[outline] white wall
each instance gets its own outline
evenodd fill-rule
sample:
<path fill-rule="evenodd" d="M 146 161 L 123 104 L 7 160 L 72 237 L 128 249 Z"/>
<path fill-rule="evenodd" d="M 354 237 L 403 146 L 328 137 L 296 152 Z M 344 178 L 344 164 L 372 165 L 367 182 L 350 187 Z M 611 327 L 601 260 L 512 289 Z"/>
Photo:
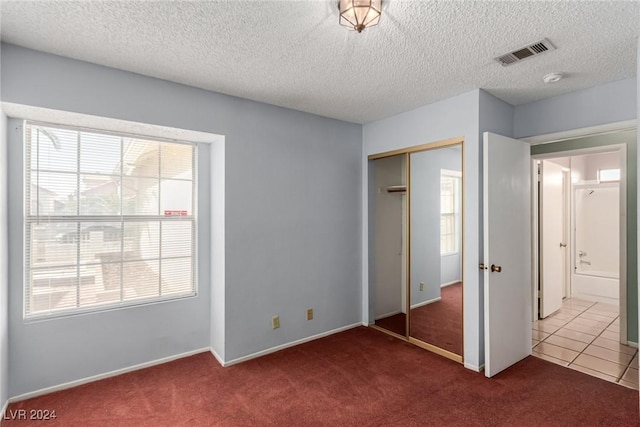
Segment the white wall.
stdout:
<path fill-rule="evenodd" d="M 614 208 L 620 204 L 619 193 L 619 187 L 603 187 L 595 186 L 591 188 L 585 188 L 577 190 L 574 195 L 575 247 L 576 252 L 583 251 L 588 254 L 581 260 L 590 262 L 592 264 L 580 263 L 580 258 L 576 259 L 577 273 L 587 273 L 593 270 L 597 274 L 603 274 L 607 277 L 619 278 L 620 259 L 619 255 L 620 241 L 620 216 L 619 209 Z M 616 288 L 615 295 L 619 294 Z M 579 292 L 575 288 L 574 293 Z"/>
<path fill-rule="evenodd" d="M 211 153 L 209 167 L 211 182 L 210 196 L 211 206 L 210 239 L 211 246 L 209 264 L 211 268 L 210 335 L 210 341 L 212 352 L 222 364 L 226 360 L 225 335 L 226 303 L 226 271 L 225 244 L 226 240 L 225 233 L 225 193 L 226 189 L 225 170 L 225 141 L 214 144 L 210 147 Z"/>
<path fill-rule="evenodd" d="M 360 280 L 361 151 L 362 131 L 361 126 L 227 96 L 156 79 L 8 45 L 2 45 L 2 89 L 5 102 L 225 135 L 224 272 L 216 271 L 212 294 L 208 278 L 201 278 L 199 298 L 27 324 L 22 319 L 20 258 L 12 266 L 9 296 L 11 303 L 9 356 L 12 373 L 8 392 L 13 396 L 73 380 L 204 347 L 215 345 L 217 354 L 227 362 L 362 321 Z M 12 213 L 10 242 L 21 241 L 19 203 Z M 15 194 L 20 191 L 19 171 L 12 172 L 10 186 Z M 211 262 L 211 253 L 199 253 L 200 273 Z M 271 330 L 271 316 L 279 314 L 282 328 Z M 305 320 L 305 308 L 314 307 L 314 321 Z M 209 154 L 199 158 L 210 168 Z M 202 210 L 208 207 L 209 198 L 204 196 Z M 222 178 L 214 171 L 213 184 Z M 201 188 L 201 194 L 210 194 L 210 188 Z M 220 201 L 211 201 L 218 210 Z"/>
<path fill-rule="evenodd" d="M 587 160 L 586 156 L 574 156 L 570 158 L 571 167 L 570 165 L 571 173 L 571 177 L 572 183 L 581 183 L 587 180 Z"/>
<path fill-rule="evenodd" d="M 479 108 L 479 89 L 428 105 L 385 119 L 366 124 L 363 128 L 363 151 L 361 161 L 362 180 L 362 206 L 369 206 L 367 187 L 368 180 L 367 155 L 408 147 L 460 136 L 464 136 L 464 175 L 466 179 L 464 189 L 464 228 L 465 232 L 463 245 L 465 253 L 463 270 L 464 278 L 464 351 L 465 365 L 477 369 L 482 365 L 484 350 L 481 351 L 481 335 L 483 327 L 481 298 L 477 265 L 479 257 L 479 197 L 477 180 L 480 175 L 479 164 L 480 157 L 478 112 Z M 362 271 L 363 311 L 363 322 L 368 323 L 368 277 L 369 269 L 368 220 L 367 209 L 362 212 L 362 238 L 363 264 Z"/>
<path fill-rule="evenodd" d="M 598 171 L 602 169 L 615 169 L 620 168 L 620 152 L 613 152 L 611 153 L 603 153 L 586 156 L 587 165 L 585 180 L 594 180 L 594 181 L 598 179 Z"/>

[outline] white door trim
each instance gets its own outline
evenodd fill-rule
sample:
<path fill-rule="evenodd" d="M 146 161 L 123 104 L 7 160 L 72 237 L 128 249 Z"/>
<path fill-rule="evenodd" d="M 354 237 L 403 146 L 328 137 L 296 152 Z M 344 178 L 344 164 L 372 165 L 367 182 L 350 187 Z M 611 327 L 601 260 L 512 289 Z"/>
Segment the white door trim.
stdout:
<path fill-rule="evenodd" d="M 629 130 L 637 128 L 637 120 L 626 120 L 628 121 L 623 121 L 587 127 L 552 133 L 528 137 L 519 139 L 529 142 L 531 146 L 542 144 L 559 142 L 565 140 L 617 132 L 625 130 Z"/>

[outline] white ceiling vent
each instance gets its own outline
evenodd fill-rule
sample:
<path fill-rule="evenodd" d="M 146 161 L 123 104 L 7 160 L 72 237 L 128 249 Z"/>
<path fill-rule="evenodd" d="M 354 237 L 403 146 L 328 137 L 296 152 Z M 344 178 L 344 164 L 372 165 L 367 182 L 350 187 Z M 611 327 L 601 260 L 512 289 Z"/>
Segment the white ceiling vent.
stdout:
<path fill-rule="evenodd" d="M 507 66 L 521 61 L 528 58 L 556 49 L 547 38 L 537 42 L 513 51 L 495 58 L 494 59 L 502 65 Z"/>

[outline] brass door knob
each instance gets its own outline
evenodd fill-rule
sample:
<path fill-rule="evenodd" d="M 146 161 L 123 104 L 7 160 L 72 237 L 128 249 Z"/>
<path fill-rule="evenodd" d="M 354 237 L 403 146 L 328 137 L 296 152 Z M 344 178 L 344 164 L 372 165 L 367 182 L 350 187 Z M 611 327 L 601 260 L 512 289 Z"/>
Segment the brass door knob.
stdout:
<path fill-rule="evenodd" d="M 488 268 L 485 264 L 481 263 L 479 265 L 479 269 L 483 270 L 487 270 Z"/>
<path fill-rule="evenodd" d="M 492 272 L 496 272 L 498 273 L 502 271 L 502 268 L 503 267 L 492 264 L 491 266 L 491 270 Z"/>

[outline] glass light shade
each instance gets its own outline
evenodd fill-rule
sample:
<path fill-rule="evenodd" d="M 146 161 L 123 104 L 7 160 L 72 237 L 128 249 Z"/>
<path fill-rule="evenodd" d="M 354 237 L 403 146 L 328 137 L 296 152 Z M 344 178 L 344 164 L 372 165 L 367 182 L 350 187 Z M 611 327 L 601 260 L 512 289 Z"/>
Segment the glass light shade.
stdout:
<path fill-rule="evenodd" d="M 358 32 L 362 32 L 366 28 L 377 25 L 381 15 L 381 6 L 382 0 L 339 0 L 339 5 L 340 17 L 339 24 L 353 29 Z"/>

